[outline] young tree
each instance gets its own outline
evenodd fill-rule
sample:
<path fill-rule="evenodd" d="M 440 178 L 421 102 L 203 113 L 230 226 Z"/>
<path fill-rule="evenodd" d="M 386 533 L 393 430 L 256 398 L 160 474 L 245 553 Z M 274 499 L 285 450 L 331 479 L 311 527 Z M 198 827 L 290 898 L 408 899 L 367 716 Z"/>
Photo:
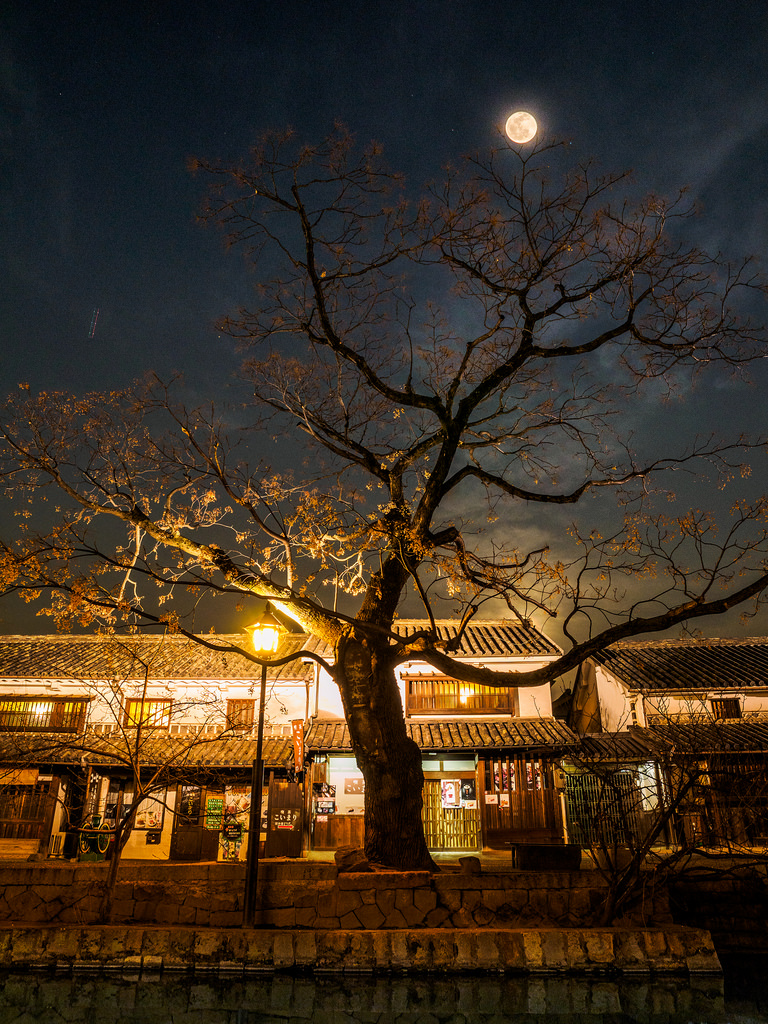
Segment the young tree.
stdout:
<path fill-rule="evenodd" d="M 250 392 L 244 405 L 222 414 L 209 407 L 190 409 L 158 379 L 122 394 L 73 397 L 17 393 L 7 404 L 2 443 L 5 487 L 33 527 L 4 545 L 1 563 L 6 590 L 54 592 L 52 612 L 61 621 L 186 624 L 157 605 L 179 590 L 246 593 L 270 601 L 330 647 L 356 758 L 366 780 L 366 853 L 373 862 L 412 868 L 431 866 L 420 819 L 422 777 L 419 751 L 407 736 L 395 675 L 396 665 L 416 656 L 455 678 L 503 687 L 518 683 L 521 676 L 455 662 L 456 638 L 441 636 L 434 624 L 444 606 L 464 624 L 489 600 L 503 601 L 513 616 L 558 616 L 569 647 L 560 660 L 526 679 L 546 683 L 613 640 L 670 626 L 762 597 L 766 584 L 765 498 L 736 504 L 719 534 L 711 518 L 666 501 L 661 515 L 651 496 L 677 469 L 707 465 L 726 478 L 739 470 L 748 441 L 692 438 L 688 446 L 635 451 L 623 426 L 631 400 L 644 401 L 643 386 L 680 388 L 709 369 L 738 368 L 764 353 L 765 331 L 738 313 L 743 295 L 763 297 L 749 260 L 734 267 L 678 240 L 687 215 L 682 199 L 631 202 L 620 194 L 627 181 L 584 164 L 560 172 L 565 148 L 547 144 L 523 151 L 509 146 L 469 161 L 413 204 L 374 146 L 361 153 L 343 128 L 319 146 L 298 147 L 290 135 L 269 135 L 236 167 L 198 165 L 214 177 L 207 217 L 219 222 L 259 275 L 256 298 L 220 325 L 246 350 L 241 377 Z M 572 525 L 569 549 L 560 510 L 584 506 L 610 528 L 599 532 Z M 398 635 L 395 620 L 405 598 L 433 625 L 409 638 Z M 530 539 L 529 511 L 558 540 L 553 548 Z M 59 511 L 40 512 L 38 501 L 53 489 Z M 300 440 L 307 460 L 295 458 Z"/>
<path fill-rule="evenodd" d="M 153 666 L 163 652 L 164 638 L 136 638 L 129 642 L 113 638 L 105 643 L 102 679 L 81 678 L 76 681 L 77 689 L 70 696 L 73 700 L 84 699 L 89 704 L 88 725 L 76 732 L 28 732 L 23 717 L 2 736 L 0 764 L 12 765 L 15 773 L 47 764 L 76 766 L 84 776 L 83 804 L 71 801 L 71 793 L 64 803 L 64 824 L 84 838 L 95 835 L 93 822 L 84 819 L 89 796 L 87 789 L 91 771 L 124 781 L 130 797 L 112 821 L 104 819 L 97 834 L 104 842 L 103 852 L 111 845 L 109 866 L 99 902 L 98 920 L 109 923 L 122 855 L 142 810 L 163 809 L 178 816 L 185 814 L 181 807 L 167 804 L 167 791 L 182 783 L 218 783 L 223 790 L 224 783 L 217 768 L 209 764 L 221 742 L 236 733 L 226 718 L 226 705 L 219 692 L 200 686 L 171 694 L 166 686 L 158 699 L 157 684 L 152 682 Z M 173 723 L 186 726 L 177 737 L 168 735 Z M 208 725 L 217 726 L 215 733 L 207 732 Z"/>

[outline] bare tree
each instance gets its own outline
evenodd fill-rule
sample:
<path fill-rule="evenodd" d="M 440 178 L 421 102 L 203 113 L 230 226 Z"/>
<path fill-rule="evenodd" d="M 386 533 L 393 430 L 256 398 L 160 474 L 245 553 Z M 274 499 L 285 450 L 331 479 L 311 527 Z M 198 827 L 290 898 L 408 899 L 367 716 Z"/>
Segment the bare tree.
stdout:
<path fill-rule="evenodd" d="M 375 146 L 361 152 L 341 127 L 321 146 L 297 147 L 290 135 L 268 135 L 235 167 L 199 164 L 214 180 L 207 216 L 221 225 L 259 275 L 256 298 L 220 325 L 244 348 L 245 403 L 219 413 L 211 407 L 187 408 L 171 387 L 154 379 L 126 393 L 77 397 L 18 393 L 7 402 L 2 440 L 2 480 L 29 529 L 6 542 L 0 555 L 6 591 L 53 592 L 52 611 L 59 622 L 164 623 L 193 632 L 178 593 L 236 593 L 269 600 L 329 646 L 357 760 L 366 781 L 366 853 L 372 861 L 409 868 L 431 867 L 420 818 L 422 778 L 420 752 L 407 736 L 394 670 L 415 657 L 456 678 L 499 687 L 551 680 L 610 642 L 760 600 L 768 582 L 764 497 L 735 505 L 726 524 L 672 503 L 668 480 L 676 470 L 713 471 L 713 486 L 742 471 L 751 440 L 705 437 L 660 451 L 634 450 L 624 426 L 631 401 L 645 401 L 644 388 L 682 387 L 711 370 L 734 370 L 765 353 L 765 331 L 739 311 L 764 293 L 748 259 L 734 266 L 680 242 L 688 212 L 682 198 L 626 200 L 622 175 L 600 175 L 588 162 L 560 171 L 566 150 L 545 144 L 523 153 L 511 146 L 468 161 L 412 203 Z M 441 638 L 433 623 L 445 612 L 464 624 L 489 601 L 501 601 L 515 617 L 558 617 L 569 647 L 554 665 L 522 676 L 455 662 L 456 638 Z M 398 635 L 395 619 L 404 599 L 433 625 L 409 638 Z M 565 528 L 561 511 L 584 506 L 610 529 Z M 528 538 L 531 511 L 541 531 L 558 537 L 553 548 Z M 654 504 L 654 489 L 666 490 L 662 512 Z"/>
<path fill-rule="evenodd" d="M 649 727 L 584 736 L 564 762 L 569 838 L 591 854 L 596 869 L 607 882 L 606 897 L 598 915 L 602 925 L 651 904 L 650 894 L 669 891 L 669 885 L 731 873 L 736 878 L 768 862 L 768 755 L 762 747 L 760 722 L 719 722 L 707 713 L 671 713 L 659 702 Z"/>

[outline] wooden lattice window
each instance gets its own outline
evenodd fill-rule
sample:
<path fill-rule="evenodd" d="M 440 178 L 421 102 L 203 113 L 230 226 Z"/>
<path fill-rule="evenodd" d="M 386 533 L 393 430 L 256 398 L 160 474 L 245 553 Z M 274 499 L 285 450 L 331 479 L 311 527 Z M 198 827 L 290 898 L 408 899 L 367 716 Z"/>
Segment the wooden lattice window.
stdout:
<path fill-rule="evenodd" d="M 135 728 L 140 724 L 146 728 L 167 729 L 170 724 L 172 700 L 146 699 L 127 699 L 126 704 L 124 722 L 124 727 Z"/>
<path fill-rule="evenodd" d="M 739 697 L 727 697 L 725 698 L 716 698 L 711 700 L 712 715 L 716 719 L 736 719 L 741 717 L 741 703 Z"/>
<path fill-rule="evenodd" d="M 430 677 L 412 677 L 407 680 L 407 713 L 414 714 L 463 713 L 468 714 L 499 712 L 510 714 L 516 714 L 516 688 L 498 688 L 460 681 L 454 679 Z"/>
<path fill-rule="evenodd" d="M 84 729 L 88 702 L 88 699 L 60 699 L 11 697 L 0 701 L 0 731 L 22 731 L 79 733 Z"/>
<path fill-rule="evenodd" d="M 231 729 L 248 730 L 252 728 L 254 720 L 254 715 L 255 701 L 246 699 L 234 699 L 227 701 L 227 727 Z"/>

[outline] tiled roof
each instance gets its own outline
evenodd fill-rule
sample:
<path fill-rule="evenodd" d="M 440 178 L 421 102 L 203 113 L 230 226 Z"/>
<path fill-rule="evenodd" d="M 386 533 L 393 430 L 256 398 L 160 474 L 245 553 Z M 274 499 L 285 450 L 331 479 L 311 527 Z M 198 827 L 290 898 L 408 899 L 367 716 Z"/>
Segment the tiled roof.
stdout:
<path fill-rule="evenodd" d="M 248 649 L 244 634 L 207 634 L 199 638 L 223 649 L 213 650 L 181 636 L 22 635 L 0 636 L 0 678 L 76 680 L 142 678 L 144 673 L 143 662 L 149 666 L 150 678 L 158 680 L 247 680 L 260 678 L 260 667 L 233 648 Z M 513 621 L 478 620 L 470 623 L 455 655 L 460 658 L 556 657 L 560 650 L 533 626 Z M 276 658 L 310 649 L 332 661 L 332 654 L 325 643 L 303 633 L 283 634 Z M 312 677 L 313 666 L 299 660 L 267 670 L 271 681 L 306 680 Z M 426 620 L 397 620 L 394 629 L 399 635 L 407 636 L 429 625 Z M 440 619 L 436 624 L 440 639 L 447 640 L 457 636 L 457 623 Z"/>
<path fill-rule="evenodd" d="M 695 754 L 736 753 L 768 753 L 768 715 L 763 714 L 739 720 L 717 721 L 689 716 L 660 721 L 654 724 L 651 731 L 660 737 L 676 751 Z"/>
<path fill-rule="evenodd" d="M 708 690 L 742 689 L 752 687 L 768 687 L 768 638 L 667 640 L 616 644 L 595 656 L 595 660 L 633 689 L 646 690 Z"/>
<path fill-rule="evenodd" d="M 516 620 L 473 620 L 467 626 L 459 648 L 454 654 L 458 657 L 465 658 L 555 657 L 561 653 L 560 649 L 530 623 L 522 623 Z M 402 637 L 406 637 L 418 631 L 428 629 L 431 624 L 426 620 L 415 620 L 397 619 L 393 625 L 393 631 Z M 437 620 L 435 624 L 439 640 L 450 640 L 458 635 L 458 623 L 454 620 Z"/>
<path fill-rule="evenodd" d="M 134 679 L 143 677 L 142 661 L 148 665 L 151 679 L 218 680 L 260 679 L 261 666 L 235 651 L 214 651 L 182 636 L 131 636 L 127 637 L 64 635 L 44 636 L 0 636 L 0 678 L 88 679 Z M 305 680 L 312 677 L 313 667 L 298 660 L 267 671 L 269 680 Z M 314 638 L 301 634 L 283 634 L 276 658 L 305 649 L 315 650 L 318 645 Z M 218 647 L 246 647 L 244 634 L 210 634 L 202 638 Z"/>
<path fill-rule="evenodd" d="M 470 722 L 464 721 L 407 723 L 408 733 L 422 751 L 469 751 L 547 748 L 564 748 L 577 743 L 577 736 L 563 723 L 555 719 L 529 719 Z M 348 728 L 343 721 L 318 721 L 313 723 L 306 736 L 305 743 L 307 749 L 322 752 L 352 752 Z"/>
<path fill-rule="evenodd" d="M 579 737 L 578 748 L 574 751 L 577 761 L 580 757 L 591 762 L 613 761 L 622 762 L 646 761 L 654 759 L 660 741 L 646 730 L 637 727 L 633 727 L 627 731 L 612 733 L 601 733 L 585 734 Z"/>
<path fill-rule="evenodd" d="M 0 733 L 0 763 L 18 768 L 48 764 L 53 765 L 113 766 L 127 763 L 127 748 L 118 735 L 86 733 L 81 735 L 37 733 Z M 207 767 L 212 769 L 251 767 L 256 755 L 256 741 L 254 737 L 230 736 L 226 737 L 196 738 L 171 736 L 163 732 L 156 732 L 146 737 L 141 749 L 142 762 L 149 767 L 168 765 L 173 774 L 183 775 L 186 765 L 199 770 Z M 290 737 L 265 737 L 263 743 L 263 758 L 267 766 L 275 767 L 284 766 L 293 761 L 293 743 Z"/>

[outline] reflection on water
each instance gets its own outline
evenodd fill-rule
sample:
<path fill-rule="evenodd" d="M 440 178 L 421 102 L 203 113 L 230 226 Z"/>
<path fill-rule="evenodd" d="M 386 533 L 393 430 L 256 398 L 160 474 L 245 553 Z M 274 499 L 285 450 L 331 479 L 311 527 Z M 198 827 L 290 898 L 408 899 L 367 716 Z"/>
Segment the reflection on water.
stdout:
<path fill-rule="evenodd" d="M 738 1020 L 742 1024 L 767 1020 L 742 1003 L 736 1016 L 728 1015 L 722 981 L 718 978 L 703 978 L 689 983 L 678 978 L 629 981 L 548 977 L 506 978 L 479 976 L 446 979 L 387 977 L 308 978 L 282 975 L 231 979 L 216 977 L 160 975 L 131 979 L 107 975 L 47 975 L 30 973 L 0 977 L 0 1024 L 92 1024 L 106 1020 L 113 1024 L 310 1024 L 486 1024 L 556 1022 L 560 1024 L 633 1022 L 655 1024 L 696 1021 L 717 1024 Z"/>

